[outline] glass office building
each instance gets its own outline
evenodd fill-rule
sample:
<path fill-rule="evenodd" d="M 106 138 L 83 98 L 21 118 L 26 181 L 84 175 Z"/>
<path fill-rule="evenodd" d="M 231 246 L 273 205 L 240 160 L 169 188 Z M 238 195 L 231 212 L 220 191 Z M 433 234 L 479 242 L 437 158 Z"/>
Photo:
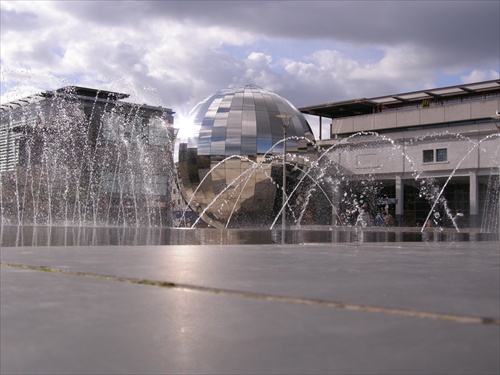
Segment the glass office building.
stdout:
<path fill-rule="evenodd" d="M 121 101 L 130 95 L 75 86 L 69 86 L 52 91 L 48 91 L 1 105 L 0 140 L 0 220 L 4 224 L 54 225 L 59 224 L 78 225 L 163 226 L 171 226 L 170 200 L 171 182 L 174 169 L 172 152 L 175 135 L 173 124 L 173 113 L 171 109 Z"/>

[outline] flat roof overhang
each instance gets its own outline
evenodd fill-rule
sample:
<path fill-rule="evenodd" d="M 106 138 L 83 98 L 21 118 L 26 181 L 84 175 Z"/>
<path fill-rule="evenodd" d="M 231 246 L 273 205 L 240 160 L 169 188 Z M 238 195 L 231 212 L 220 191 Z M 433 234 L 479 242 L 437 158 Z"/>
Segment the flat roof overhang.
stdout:
<path fill-rule="evenodd" d="M 131 95 L 122 93 L 108 91 L 78 86 L 65 86 L 67 87 L 60 88 L 53 91 L 46 91 L 40 95 L 48 97 L 60 94 L 74 95 L 93 98 L 97 98 L 107 100 L 118 100 L 127 98 Z"/>
<path fill-rule="evenodd" d="M 301 113 L 331 118 L 338 118 L 370 114 L 376 113 L 379 108 L 385 105 L 392 105 L 418 103 L 424 100 L 428 100 L 443 99 L 451 97 L 465 97 L 486 92 L 496 92 L 500 93 L 500 80 L 493 80 L 488 81 L 424 90 L 397 94 L 370 98 L 361 98 L 344 101 L 334 102 L 298 108 Z"/>

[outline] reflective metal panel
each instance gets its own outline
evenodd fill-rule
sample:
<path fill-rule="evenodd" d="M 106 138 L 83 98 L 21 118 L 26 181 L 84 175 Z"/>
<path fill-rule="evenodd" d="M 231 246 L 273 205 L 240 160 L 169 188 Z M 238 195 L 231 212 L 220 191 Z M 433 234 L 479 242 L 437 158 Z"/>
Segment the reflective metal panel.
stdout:
<path fill-rule="evenodd" d="M 270 158 L 283 155 L 283 121 L 275 116 L 282 114 L 290 114 L 294 116 L 289 124 L 286 135 L 296 138 L 287 140 L 287 153 L 300 153 L 311 156 L 315 154 L 312 144 L 313 134 L 303 115 L 287 100 L 274 93 L 253 85 L 247 85 L 236 88 L 222 90 L 199 103 L 194 110 L 194 136 L 190 138 L 188 144 L 181 145 L 179 149 L 179 171 L 183 193 L 191 208 L 202 216 L 203 220 L 215 226 L 225 226 L 231 219 L 234 225 L 243 221 L 251 222 L 255 225 L 269 222 L 274 208 L 277 191 L 277 182 L 281 179 L 280 172 L 282 165 L 277 161 L 270 163 Z M 264 160 L 264 154 L 269 159 Z"/>

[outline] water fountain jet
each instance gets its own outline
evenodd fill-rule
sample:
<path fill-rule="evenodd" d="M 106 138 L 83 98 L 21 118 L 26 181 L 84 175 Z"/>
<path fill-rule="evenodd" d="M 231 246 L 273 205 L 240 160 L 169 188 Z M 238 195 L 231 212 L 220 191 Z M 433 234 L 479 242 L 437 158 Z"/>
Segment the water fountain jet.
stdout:
<path fill-rule="evenodd" d="M 200 104 L 198 133 L 180 147 L 179 167 L 180 185 L 189 207 L 199 207 L 199 215 L 192 228 L 205 221 L 226 230 L 259 226 L 273 229 L 281 216 L 282 231 L 288 222 L 290 230 L 303 229 L 310 224 L 345 230 L 353 223 L 343 222 L 343 211 L 349 209 L 354 218 L 363 203 L 368 202 L 375 208 L 384 201 L 386 210 L 406 201 L 406 191 L 395 198 L 392 190 L 381 182 L 385 177 L 376 167 L 352 164 L 359 150 L 381 149 L 390 171 L 392 159 L 401 159 L 409 190 L 415 189 L 429 207 L 419 207 L 422 222 L 411 223 L 400 221 L 397 225 L 410 225 L 425 233 L 425 224 L 435 209 L 443 212 L 445 219 L 452 223 L 452 212 L 457 209 L 457 199 L 449 201 L 446 190 L 463 168 L 470 168 L 470 158 L 477 153 L 492 166 L 487 185 L 486 198 L 476 214 L 482 215 L 481 232 L 498 232 L 498 134 L 490 134 L 476 141 L 461 133 L 444 132 L 393 139 L 383 133 L 368 131 L 353 133 L 322 149 L 314 140 L 308 124 L 288 101 L 266 90 L 248 85 L 240 88 L 223 90 Z M 141 130 L 142 112 L 153 110 L 150 106 L 129 104 L 130 113 L 122 106 L 116 104 L 118 97 L 103 99 L 107 92 L 97 90 L 90 106 L 77 107 L 77 101 L 66 100 L 66 108 L 55 101 L 44 108 L 39 97 L 31 103 L 36 112 L 65 113 L 54 120 L 54 126 L 33 124 L 27 120 L 15 129 L 26 139 L 27 151 L 23 157 L 34 162 L 40 154 L 41 167 L 29 162 L 25 169 L 3 174 L 1 181 L 2 224 L 105 226 L 169 226 L 167 210 L 157 209 L 156 203 L 169 204 L 168 198 L 158 203 L 156 190 L 159 159 L 149 151 L 151 138 L 145 138 Z M 412 148 L 421 143 L 429 144 L 446 138 L 471 144 L 445 176 L 432 177 L 416 160 Z M 279 118 L 293 112 L 294 118 L 289 118 L 291 135 L 287 137 Z M 172 162 L 159 168 L 166 179 L 173 179 L 174 167 Z M 81 142 L 92 134 L 87 122 L 93 125 L 96 133 L 104 135 L 94 143 Z M 110 156 L 104 151 L 112 138 L 122 149 Z M 84 145 L 82 163 L 75 151 L 80 143 Z M 173 135 L 162 145 L 171 153 Z M 59 148 L 65 152 L 53 159 L 48 158 Z M 26 106 L 21 105 L 21 116 L 30 114 Z M 99 163 L 104 165 L 108 178 L 104 179 Z M 257 136 L 249 136 L 248 129 L 255 129 Z M 40 151 L 36 144 L 51 146 Z M 457 233 L 469 231 L 453 226 Z M 139 155 L 140 163 L 135 163 L 134 155 Z M 317 215 L 311 221 L 309 216 L 312 211 Z M 60 96 L 73 93 L 55 92 Z M 116 194 L 108 194 L 110 189 Z"/>

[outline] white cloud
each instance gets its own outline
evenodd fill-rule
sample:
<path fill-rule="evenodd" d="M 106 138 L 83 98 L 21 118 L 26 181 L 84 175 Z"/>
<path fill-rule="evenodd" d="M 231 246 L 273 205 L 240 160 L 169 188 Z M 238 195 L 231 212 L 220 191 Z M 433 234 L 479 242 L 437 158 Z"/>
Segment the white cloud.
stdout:
<path fill-rule="evenodd" d="M 434 82 L 447 80 L 456 84 L 466 81 L 493 79 L 498 77 L 500 34 L 498 15 L 500 4 L 486 1 L 433 1 L 432 12 L 419 2 L 400 2 L 248 1 L 234 2 L 218 1 L 188 2 L 136 1 L 123 2 L 115 1 L 83 2 L 9 1 L 3 0 L 0 4 L 2 26 L 1 30 L 2 102 L 7 96 L 20 95 L 32 87 L 38 91 L 73 84 L 129 93 L 132 100 L 170 107 L 176 111 L 185 113 L 200 100 L 225 87 L 248 83 L 253 83 L 282 95 L 298 106 L 355 98 L 383 95 L 434 86 Z M 466 21 L 469 26 L 465 34 L 461 25 Z M 316 17 L 306 17 L 309 12 Z"/>
<path fill-rule="evenodd" d="M 462 83 L 469 83 L 489 80 L 500 79 L 500 70 L 485 70 L 487 71 L 481 70 L 474 70 L 467 74 L 468 75 L 464 75 L 460 76 Z"/>
<path fill-rule="evenodd" d="M 233 77 L 233 85 L 250 84 L 254 84 L 272 91 L 276 91 L 281 87 L 280 82 L 280 76 L 272 69 L 273 60 L 271 56 L 258 52 L 251 52 L 243 62 L 244 73 L 240 76 Z"/>
<path fill-rule="evenodd" d="M 373 64 L 360 66 L 353 70 L 350 79 L 358 81 L 369 81 L 382 83 L 387 82 L 399 82 L 398 87 L 402 90 L 407 90 L 428 87 L 432 87 L 435 76 L 435 73 L 428 61 L 429 51 L 422 47 L 411 45 L 388 46 L 384 50 L 384 57 L 379 61 Z"/>

